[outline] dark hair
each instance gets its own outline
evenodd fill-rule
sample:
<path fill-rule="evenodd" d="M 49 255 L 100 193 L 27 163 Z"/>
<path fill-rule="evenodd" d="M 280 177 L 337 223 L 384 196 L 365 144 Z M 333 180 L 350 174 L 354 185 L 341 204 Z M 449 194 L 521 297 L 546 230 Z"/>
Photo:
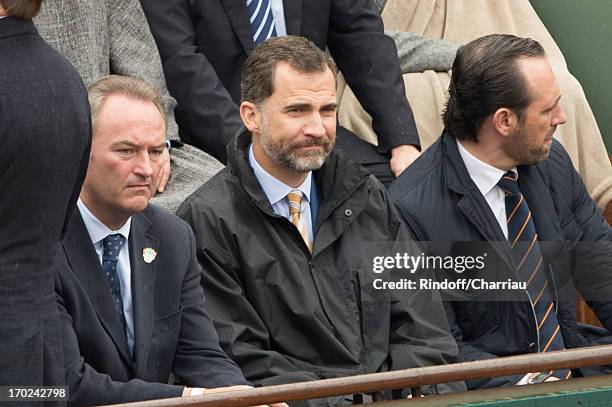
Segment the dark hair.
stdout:
<path fill-rule="evenodd" d="M 334 61 L 310 41 L 302 37 L 292 36 L 270 38 L 258 46 L 245 61 L 242 71 L 241 82 L 241 100 L 259 104 L 274 93 L 274 74 L 276 66 L 279 62 L 285 62 L 298 71 L 304 73 L 324 72 L 329 68 L 336 79 L 337 71 Z"/>
<path fill-rule="evenodd" d="M 498 109 L 504 107 L 511 109 L 522 119 L 524 111 L 531 101 L 531 96 L 524 77 L 517 66 L 516 61 L 520 58 L 545 56 L 545 52 L 540 43 L 530 38 L 522 38 L 511 35 L 493 34 L 476 39 L 459 48 L 453 66 L 452 76 L 449 88 L 449 96 L 443 116 L 444 125 L 448 133 L 460 140 L 476 140 L 476 134 L 486 117 L 492 114 Z"/>
<path fill-rule="evenodd" d="M 0 0 L 0 5 L 7 11 L 7 15 L 20 18 L 24 20 L 30 20 L 37 15 L 40 9 L 43 0 Z"/>

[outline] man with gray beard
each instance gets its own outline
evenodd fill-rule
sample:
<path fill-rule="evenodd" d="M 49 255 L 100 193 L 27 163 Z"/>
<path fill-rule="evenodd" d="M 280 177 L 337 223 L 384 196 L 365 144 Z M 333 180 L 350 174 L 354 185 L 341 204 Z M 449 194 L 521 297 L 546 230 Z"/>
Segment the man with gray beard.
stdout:
<path fill-rule="evenodd" d="M 381 253 L 374 248 L 412 253 L 414 245 L 389 202 L 385 188 L 362 167 L 341 153 L 333 151 L 336 126 L 336 69 L 333 62 L 313 44 L 304 38 L 288 36 L 269 39 L 257 48 L 246 61 L 242 73 L 240 114 L 247 130 L 235 138 L 228 149 L 228 166 L 187 199 L 177 213 L 190 223 L 196 236 L 198 257 L 204 271 L 203 282 L 210 314 L 218 331 L 221 345 L 250 381 L 260 386 L 346 376 L 453 362 L 456 353 L 437 291 L 417 292 L 401 299 L 388 295 L 373 299 L 368 290 L 374 276 L 366 261 Z M 351 397 L 303 402 L 310 406 L 341 406 L 352 402 Z M 434 386 L 423 390 L 427 393 L 462 390 L 463 384 Z"/>

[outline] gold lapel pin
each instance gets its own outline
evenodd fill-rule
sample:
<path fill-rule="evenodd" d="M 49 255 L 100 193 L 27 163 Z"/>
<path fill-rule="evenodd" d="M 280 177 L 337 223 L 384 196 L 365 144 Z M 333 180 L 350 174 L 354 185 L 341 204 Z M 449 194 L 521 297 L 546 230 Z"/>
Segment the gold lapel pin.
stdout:
<path fill-rule="evenodd" d="M 142 253 L 144 262 L 148 264 L 152 262 L 156 257 L 157 253 L 154 249 L 149 247 L 145 247 Z"/>

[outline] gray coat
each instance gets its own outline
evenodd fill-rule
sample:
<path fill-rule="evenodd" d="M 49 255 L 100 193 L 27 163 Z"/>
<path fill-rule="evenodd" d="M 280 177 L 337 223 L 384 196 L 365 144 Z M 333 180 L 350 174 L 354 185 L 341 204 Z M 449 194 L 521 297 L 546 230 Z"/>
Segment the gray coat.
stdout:
<path fill-rule="evenodd" d="M 178 131 L 173 112 L 176 102 L 168 93 L 158 52 L 138 0 L 45 0 L 42 5 L 40 13 L 34 20 L 41 36 L 55 48 L 67 57 L 81 75 L 87 87 L 101 77 L 110 74 L 117 74 L 138 77 L 153 87 L 163 96 L 168 120 L 168 138 L 178 140 Z"/>
<path fill-rule="evenodd" d="M 87 85 L 108 74 L 126 75 L 140 78 L 155 88 L 164 97 L 168 126 L 168 138 L 178 140 L 178 129 L 173 112 L 176 102 L 168 93 L 158 51 L 138 0 L 45 0 L 39 14 L 34 21 L 42 37 L 68 58 L 78 71 Z M 172 170 L 171 179 L 165 192 L 155 198 L 153 202 L 173 212 L 183 200 L 187 196 L 222 168 L 221 164 L 211 156 L 190 146 L 185 146 L 171 150 Z"/>

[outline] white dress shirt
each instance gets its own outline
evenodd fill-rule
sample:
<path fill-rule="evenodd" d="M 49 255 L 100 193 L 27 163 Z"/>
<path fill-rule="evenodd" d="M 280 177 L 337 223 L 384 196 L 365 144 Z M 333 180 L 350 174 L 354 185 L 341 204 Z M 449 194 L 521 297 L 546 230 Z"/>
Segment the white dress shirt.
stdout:
<path fill-rule="evenodd" d="M 8 16 L 0 16 L 0 19 L 7 17 Z"/>
<path fill-rule="evenodd" d="M 480 160 L 466 150 L 457 139 L 458 150 L 472 180 L 476 185 L 485 199 L 494 215 L 506 239 L 508 238 L 508 230 L 506 218 L 505 195 L 501 188 L 497 184 L 506 171 L 494 167 Z M 516 167 L 511 170 L 515 173 L 518 179 L 518 173 Z"/>
<path fill-rule="evenodd" d="M 263 190 L 271 204 L 272 208 L 275 213 L 290 220 L 290 214 L 288 201 L 286 198 L 287 194 L 294 190 L 299 190 L 304 194 L 301 203 L 301 220 L 308 236 L 310 242 L 314 242 L 312 226 L 312 220 L 310 206 L 310 197 L 312 182 L 312 171 L 309 172 L 304 182 L 296 188 L 291 187 L 269 174 L 266 170 L 262 168 L 254 157 L 252 145 L 249 145 L 249 162 Z"/>
<path fill-rule="evenodd" d="M 117 268 L 120 284 L 124 315 L 126 320 L 127 340 L 129 348 L 133 350 L 134 342 L 134 331 L 131 281 L 131 268 L 129 254 L 129 246 L 128 242 L 131 225 L 131 218 L 129 218 L 123 226 L 116 230 L 111 230 L 99 220 L 96 217 L 85 205 L 79 197 L 77 205 L 99 259 L 100 264 L 102 265 L 103 249 L 103 241 L 108 235 L 120 233 L 126 240 L 119 254 Z"/>
<path fill-rule="evenodd" d="M 284 11 L 283 0 L 271 0 L 270 3 L 275 25 L 276 31 L 278 37 L 287 35 L 285 19 L 284 15 Z"/>

